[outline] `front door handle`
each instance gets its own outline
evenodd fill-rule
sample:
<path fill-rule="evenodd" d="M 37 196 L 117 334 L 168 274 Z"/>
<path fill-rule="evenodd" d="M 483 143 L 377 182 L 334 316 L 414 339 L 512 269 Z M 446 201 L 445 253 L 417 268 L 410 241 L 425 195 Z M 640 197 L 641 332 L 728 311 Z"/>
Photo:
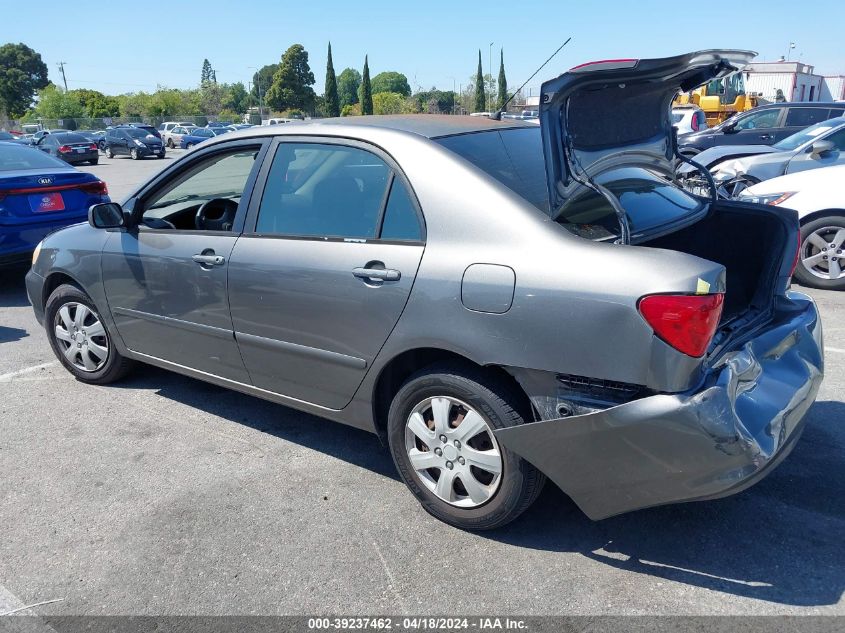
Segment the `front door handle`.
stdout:
<path fill-rule="evenodd" d="M 363 279 L 374 279 L 384 281 L 399 281 L 401 277 L 400 271 L 393 269 L 367 268 L 357 267 L 359 268 L 354 268 L 352 272 L 354 276 Z"/>
<path fill-rule="evenodd" d="M 773 138 L 774 137 L 770 134 L 761 134 L 760 137 L 761 140 L 769 140 Z"/>
<path fill-rule="evenodd" d="M 193 261 L 200 264 L 204 266 L 219 266 L 225 264 L 225 257 L 212 254 L 195 254 L 191 257 Z"/>

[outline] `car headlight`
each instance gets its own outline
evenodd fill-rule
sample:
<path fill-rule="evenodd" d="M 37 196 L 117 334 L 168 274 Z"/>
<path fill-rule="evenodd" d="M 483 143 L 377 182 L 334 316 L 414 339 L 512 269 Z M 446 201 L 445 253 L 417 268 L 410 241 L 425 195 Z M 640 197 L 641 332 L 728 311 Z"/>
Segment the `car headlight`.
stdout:
<path fill-rule="evenodd" d="M 798 192 L 781 192 L 755 195 L 754 193 L 750 193 L 747 190 L 740 193 L 739 198 L 744 202 L 748 202 L 776 206 L 781 204 L 797 193 Z"/>
<path fill-rule="evenodd" d="M 136 139 L 134 141 L 135 146 L 143 147 L 144 145 L 143 143 Z"/>
<path fill-rule="evenodd" d="M 34 250 L 32 256 L 31 265 L 33 268 L 40 254 L 42 246 L 42 242 L 39 242 L 36 246 Z"/>

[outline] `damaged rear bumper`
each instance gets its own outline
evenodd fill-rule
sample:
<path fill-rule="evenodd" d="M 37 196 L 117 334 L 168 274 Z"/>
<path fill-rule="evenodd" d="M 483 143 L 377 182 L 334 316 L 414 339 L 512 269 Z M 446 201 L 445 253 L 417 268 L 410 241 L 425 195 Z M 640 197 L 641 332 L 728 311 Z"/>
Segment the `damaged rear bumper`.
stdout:
<path fill-rule="evenodd" d="M 637 509 L 669 503 L 716 498 L 739 492 L 762 478 L 790 452 L 802 430 L 804 415 L 815 399 L 823 375 L 822 330 L 816 306 L 808 296 L 793 292 L 778 301 L 772 323 L 738 350 L 724 354 L 695 392 L 649 396 L 593 413 L 536 422 L 494 431 L 500 443 L 536 466 L 568 494 L 589 517 L 594 520 Z"/>

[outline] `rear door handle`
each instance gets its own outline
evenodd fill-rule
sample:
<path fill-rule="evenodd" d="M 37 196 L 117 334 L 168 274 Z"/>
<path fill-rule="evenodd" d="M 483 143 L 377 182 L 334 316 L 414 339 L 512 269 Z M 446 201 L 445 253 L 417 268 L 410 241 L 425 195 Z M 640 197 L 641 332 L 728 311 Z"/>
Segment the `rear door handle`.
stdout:
<path fill-rule="evenodd" d="M 774 137 L 770 134 L 761 134 L 760 137 L 761 140 L 769 140 L 773 138 Z"/>
<path fill-rule="evenodd" d="M 219 266 L 225 264 L 225 257 L 211 254 L 194 254 L 191 259 L 195 262 L 205 266 Z"/>
<path fill-rule="evenodd" d="M 356 277 L 364 279 L 375 279 L 383 281 L 399 281 L 401 277 L 400 271 L 393 269 L 388 269 L 366 268 L 359 267 L 352 270 L 352 274 Z"/>

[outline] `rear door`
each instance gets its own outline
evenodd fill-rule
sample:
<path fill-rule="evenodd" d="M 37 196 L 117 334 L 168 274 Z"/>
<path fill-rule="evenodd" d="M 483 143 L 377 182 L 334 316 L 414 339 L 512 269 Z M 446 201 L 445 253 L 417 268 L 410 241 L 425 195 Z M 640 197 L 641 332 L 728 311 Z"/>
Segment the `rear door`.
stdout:
<path fill-rule="evenodd" d="M 246 230 L 231 254 L 229 270 L 229 294 L 234 330 L 247 369 L 257 387 L 335 410 L 347 405 L 400 316 L 407 301 L 424 248 L 424 227 L 415 196 L 397 165 L 381 151 L 366 144 L 343 140 L 286 139 L 279 141 L 267 168 L 262 197 L 255 196 Z"/>
<path fill-rule="evenodd" d="M 782 128 L 777 131 L 777 142 L 809 126 L 826 120 L 831 117 L 831 111 L 829 107 L 824 107 L 804 106 L 796 105 L 788 108 L 785 114 L 784 122 Z"/>

